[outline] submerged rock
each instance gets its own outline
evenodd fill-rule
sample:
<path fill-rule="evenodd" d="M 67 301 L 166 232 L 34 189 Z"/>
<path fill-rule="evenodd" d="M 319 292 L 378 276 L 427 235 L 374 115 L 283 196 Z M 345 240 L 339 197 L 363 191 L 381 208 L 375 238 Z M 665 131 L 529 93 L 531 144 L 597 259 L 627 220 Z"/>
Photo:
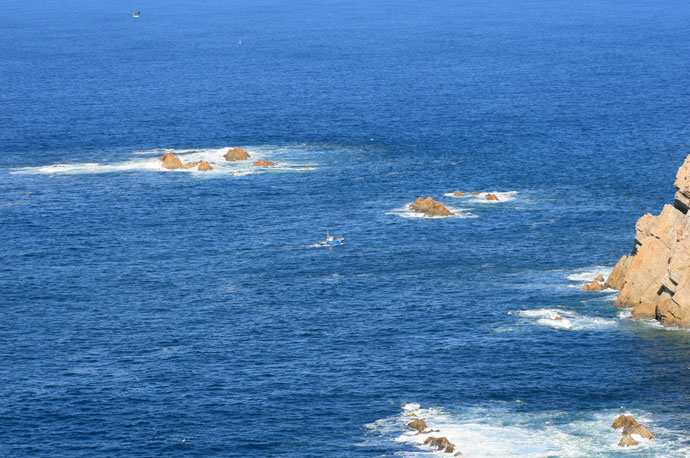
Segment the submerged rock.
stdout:
<path fill-rule="evenodd" d="M 226 161 L 236 161 L 249 159 L 251 155 L 241 148 L 229 148 L 224 157 Z"/>
<path fill-rule="evenodd" d="M 161 161 L 164 168 L 172 170 L 177 169 L 182 167 L 182 163 L 180 159 L 175 156 L 173 152 L 168 152 L 170 153 L 166 153 L 158 159 Z"/>
<path fill-rule="evenodd" d="M 202 160 L 201 160 L 198 165 L 198 171 L 210 171 L 214 169 L 210 164 Z"/>
<path fill-rule="evenodd" d="M 486 200 L 493 201 L 497 201 L 499 200 L 497 196 L 494 194 L 492 194 L 490 193 L 485 196 Z"/>
<path fill-rule="evenodd" d="M 596 280 L 593 280 L 590 284 L 586 284 L 580 289 L 583 291 L 603 291 L 607 287 Z"/>
<path fill-rule="evenodd" d="M 417 432 L 421 432 L 423 431 L 427 428 L 427 424 L 426 424 L 424 419 L 415 418 L 415 419 L 408 423 L 407 426 L 412 429 L 419 431 Z"/>
<path fill-rule="evenodd" d="M 658 217 L 648 214 L 641 216 L 636 225 L 636 235 L 631 253 L 619 260 L 606 282 L 607 286 L 621 291 L 614 305 L 632 308 L 632 318 L 650 318 L 658 320 L 663 326 L 690 327 L 690 218 L 687 213 L 690 208 L 690 156 L 688 156 L 678 171 L 674 184 L 676 188 L 673 205 L 665 205 Z"/>
<path fill-rule="evenodd" d="M 453 196 L 457 197 L 461 197 L 464 196 L 464 193 L 460 192 L 462 191 L 457 190 L 453 192 Z"/>
<path fill-rule="evenodd" d="M 410 205 L 410 208 L 417 213 L 421 213 L 428 217 L 447 216 L 454 215 L 444 205 L 436 201 L 432 198 L 428 196 L 425 200 L 421 197 L 418 197 L 415 202 Z"/>
<path fill-rule="evenodd" d="M 480 194 L 480 193 L 479 191 L 475 191 L 471 194 L 475 195 L 475 196 Z"/>
<path fill-rule="evenodd" d="M 196 162 L 192 162 L 184 164 L 180 167 L 183 169 L 188 169 L 196 167 L 199 164 Z"/>
<path fill-rule="evenodd" d="M 618 446 L 623 447 L 634 446 L 640 444 L 629 434 L 627 435 L 626 435 L 619 441 Z"/>
<path fill-rule="evenodd" d="M 257 161 L 252 164 L 255 167 L 273 167 L 277 165 L 277 163 L 271 161 L 267 161 L 263 159 Z"/>

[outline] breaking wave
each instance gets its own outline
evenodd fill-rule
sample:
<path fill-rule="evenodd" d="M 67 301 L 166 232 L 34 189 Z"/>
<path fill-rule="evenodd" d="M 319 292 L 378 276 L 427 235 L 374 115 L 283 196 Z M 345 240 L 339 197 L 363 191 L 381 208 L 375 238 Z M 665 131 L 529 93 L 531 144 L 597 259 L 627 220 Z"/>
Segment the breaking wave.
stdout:
<path fill-rule="evenodd" d="M 549 309 L 541 308 L 543 309 L 523 310 L 508 313 L 512 315 L 520 317 L 524 322 L 549 327 L 556 329 L 573 330 L 594 330 L 612 327 L 617 324 L 617 320 L 582 315 L 575 312 L 553 308 Z"/>
<path fill-rule="evenodd" d="M 206 176 L 221 175 L 244 176 L 254 174 L 305 171 L 310 171 L 318 169 L 297 154 L 290 154 L 304 151 L 287 148 L 246 147 L 251 156 L 250 160 L 231 162 L 225 161 L 223 155 L 227 152 L 228 147 L 214 149 L 155 149 L 144 151 L 138 151 L 131 153 L 133 157 L 123 161 L 115 162 L 101 162 L 61 163 L 43 166 L 18 168 L 12 169 L 10 174 L 76 175 L 130 172 L 134 171 L 145 172 L 188 173 Z M 197 168 L 168 170 L 161 166 L 161 161 L 157 158 L 167 152 L 173 152 L 183 163 L 196 162 L 203 160 L 210 163 L 215 169 L 210 172 L 198 172 Z M 269 168 L 261 168 L 253 167 L 251 163 L 260 159 L 271 160 L 278 162 L 277 166 Z"/>
<path fill-rule="evenodd" d="M 534 458 L 559 457 L 599 457 L 614 456 L 631 452 L 638 456 L 687 457 L 690 450 L 683 442 L 683 432 L 667 430 L 654 423 L 652 415 L 646 412 L 625 412 L 620 409 L 600 410 L 592 412 L 525 412 L 516 408 L 522 402 L 502 403 L 494 406 L 468 408 L 452 413 L 442 408 L 421 408 L 420 404 L 406 403 L 398 415 L 378 420 L 365 426 L 368 431 L 367 443 L 373 442 L 382 447 L 400 450 L 395 455 L 404 457 L 421 456 L 454 456 L 439 452 L 423 444 L 427 437 L 446 437 L 464 456 L 476 458 L 491 457 L 529 457 Z M 621 433 L 610 428 L 613 421 L 620 413 L 630 413 L 647 426 L 659 437 L 654 440 L 641 440 L 639 445 L 624 449 L 617 446 Z M 429 429 L 440 431 L 419 434 L 405 425 L 415 416 L 424 419 Z"/>

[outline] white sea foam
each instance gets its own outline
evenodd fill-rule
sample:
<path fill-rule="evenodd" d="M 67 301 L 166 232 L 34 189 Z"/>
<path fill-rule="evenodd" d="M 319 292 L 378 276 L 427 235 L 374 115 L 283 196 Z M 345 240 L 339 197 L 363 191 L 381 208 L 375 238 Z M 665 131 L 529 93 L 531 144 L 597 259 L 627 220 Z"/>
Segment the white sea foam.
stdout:
<path fill-rule="evenodd" d="M 592 266 L 579 269 L 572 273 L 566 276 L 568 280 L 582 284 L 591 283 L 598 275 L 602 275 L 606 280 L 614 268 L 606 266 Z"/>
<path fill-rule="evenodd" d="M 283 148 L 272 149 L 268 147 L 246 148 L 252 157 L 247 161 L 226 162 L 223 156 L 227 151 L 228 147 L 213 149 L 156 149 L 131 153 L 134 157 L 121 161 L 77 163 L 61 163 L 44 166 L 19 168 L 11 170 L 10 174 L 32 174 L 67 175 L 114 173 L 138 171 L 143 172 L 189 173 L 199 176 L 230 175 L 238 177 L 262 173 L 279 173 L 317 170 L 318 168 L 311 165 L 307 168 L 308 163 L 302 163 L 303 159 L 290 157 L 291 150 Z M 197 162 L 202 160 L 210 163 L 215 168 L 210 172 L 198 172 L 198 168 L 168 170 L 164 168 L 158 158 L 166 152 L 172 152 L 184 163 Z M 269 168 L 259 168 L 251 166 L 253 162 L 260 159 L 271 160 L 278 162 L 277 166 Z"/>
<path fill-rule="evenodd" d="M 413 218 L 436 219 L 457 218 L 466 219 L 477 218 L 479 216 L 463 209 L 447 206 L 448 210 L 454 214 L 450 216 L 439 216 L 429 217 L 424 215 L 424 214 L 413 211 L 410 207 L 413 203 L 409 203 L 401 207 L 390 210 L 386 214 L 398 216 L 404 218 Z"/>
<path fill-rule="evenodd" d="M 582 330 L 591 330 L 602 329 L 612 327 L 617 324 L 616 320 L 582 315 L 575 312 L 555 308 L 549 309 L 541 308 L 543 309 L 521 310 L 514 312 L 509 312 L 510 315 L 518 316 L 526 322 L 549 327 L 556 329 L 573 330 L 577 331 Z"/>
<path fill-rule="evenodd" d="M 495 204 L 505 202 L 515 201 L 519 192 L 517 191 L 492 191 L 490 192 L 481 192 L 476 195 L 470 193 L 463 196 L 455 196 L 452 192 L 443 194 L 445 196 L 457 199 L 464 199 L 469 202 L 476 203 L 482 203 Z M 494 194 L 498 199 L 497 201 L 493 200 L 487 200 L 486 197 L 489 194 Z"/>
<path fill-rule="evenodd" d="M 617 455 L 623 452 L 642 452 L 653 456 L 686 457 L 689 450 L 682 442 L 682 432 L 669 431 L 654 423 L 652 416 L 645 412 L 627 412 L 649 427 L 660 439 L 651 441 L 640 440 L 640 445 L 625 449 L 616 446 L 622 435 L 611 428 L 611 423 L 623 411 L 617 410 L 603 410 L 592 412 L 569 413 L 556 411 L 538 412 L 523 412 L 515 409 L 515 405 L 499 404 L 487 407 L 466 408 L 452 413 L 442 408 L 422 408 L 417 404 L 406 404 L 399 415 L 378 420 L 366 426 L 372 439 L 382 446 L 387 442 L 399 449 L 404 443 L 412 448 L 395 454 L 401 456 L 450 456 L 424 445 L 426 437 L 446 437 L 465 457 L 484 457 L 597 457 Z M 424 419 L 429 429 L 440 431 L 421 435 L 404 425 L 412 420 L 412 414 Z"/>

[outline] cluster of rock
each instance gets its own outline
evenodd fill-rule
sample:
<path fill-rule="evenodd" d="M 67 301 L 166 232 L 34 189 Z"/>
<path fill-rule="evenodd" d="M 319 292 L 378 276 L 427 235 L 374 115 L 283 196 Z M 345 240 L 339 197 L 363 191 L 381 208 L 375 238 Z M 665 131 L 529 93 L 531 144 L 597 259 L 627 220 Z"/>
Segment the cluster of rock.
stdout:
<path fill-rule="evenodd" d="M 410 206 L 411 209 L 417 213 L 420 213 L 428 217 L 439 217 L 452 216 L 453 214 L 441 203 L 436 201 L 431 197 L 424 198 L 418 197 Z"/>
<path fill-rule="evenodd" d="M 184 164 L 182 162 L 173 152 L 168 152 L 159 158 L 163 167 L 170 170 L 181 169 L 189 169 L 197 167 L 199 171 L 209 171 L 213 170 L 212 164 L 202 160 L 197 162 L 192 162 Z M 251 155 L 241 148 L 230 148 L 223 156 L 226 161 L 232 162 L 250 159 Z M 255 167 L 274 167 L 278 163 L 261 159 L 251 164 Z"/>
<path fill-rule="evenodd" d="M 163 167 L 170 170 L 179 169 L 188 169 L 192 168 L 197 167 L 198 171 L 209 171 L 214 170 L 210 163 L 202 160 L 198 162 L 192 162 L 184 164 L 182 162 L 179 158 L 175 156 L 173 152 L 169 152 L 158 158 L 162 163 Z"/>
<path fill-rule="evenodd" d="M 687 213 L 690 208 L 690 156 L 688 156 L 676 175 L 675 186 L 677 190 L 673 205 L 666 205 L 658 216 L 647 214 L 641 217 L 636 223 L 636 235 L 632 252 L 619 260 L 606 282 L 606 286 L 621 291 L 614 305 L 621 307 L 632 307 L 632 318 L 652 318 L 659 321 L 665 326 L 690 327 L 690 218 Z"/>
<path fill-rule="evenodd" d="M 624 447 L 638 445 L 639 442 L 632 437 L 633 434 L 646 439 L 652 439 L 656 437 L 646 426 L 638 422 L 631 416 L 620 414 L 614 421 L 612 425 L 612 429 L 617 429 L 622 428 L 622 438 L 617 445 Z"/>
<path fill-rule="evenodd" d="M 485 197 L 486 200 L 494 201 L 498 201 L 499 200 L 497 196 L 496 195 L 491 193 L 487 193 Z M 451 194 L 455 197 L 462 197 L 466 195 L 462 192 L 458 190 L 456 190 Z M 475 191 L 471 194 L 475 195 L 480 195 L 480 191 Z"/>
<path fill-rule="evenodd" d="M 455 452 L 455 446 L 445 436 L 437 437 L 430 436 L 425 439 L 424 444 L 449 454 L 454 452 L 455 457 L 463 455 L 461 451 Z M 416 414 L 411 414 L 411 416 L 415 417 L 412 421 L 407 424 L 408 427 L 417 431 L 417 434 L 429 434 L 433 432 L 439 432 L 439 430 L 435 430 L 427 429 L 427 425 L 424 419 L 417 418 Z"/>

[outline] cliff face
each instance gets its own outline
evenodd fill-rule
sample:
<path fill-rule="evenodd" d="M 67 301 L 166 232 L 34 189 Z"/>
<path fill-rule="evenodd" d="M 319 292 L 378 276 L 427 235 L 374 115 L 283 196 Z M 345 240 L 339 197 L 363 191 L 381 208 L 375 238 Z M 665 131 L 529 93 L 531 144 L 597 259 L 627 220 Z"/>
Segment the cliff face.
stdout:
<path fill-rule="evenodd" d="M 678 171 L 675 183 L 676 191 L 673 205 L 666 205 L 658 216 L 647 214 L 641 217 L 636 224 L 636 234 L 634 247 L 631 254 L 620 259 L 606 282 L 607 287 L 620 290 L 620 294 L 614 305 L 621 307 L 632 307 L 632 318 L 653 318 L 658 320 L 665 326 L 690 327 L 690 217 L 687 213 L 690 208 L 690 155 Z"/>

